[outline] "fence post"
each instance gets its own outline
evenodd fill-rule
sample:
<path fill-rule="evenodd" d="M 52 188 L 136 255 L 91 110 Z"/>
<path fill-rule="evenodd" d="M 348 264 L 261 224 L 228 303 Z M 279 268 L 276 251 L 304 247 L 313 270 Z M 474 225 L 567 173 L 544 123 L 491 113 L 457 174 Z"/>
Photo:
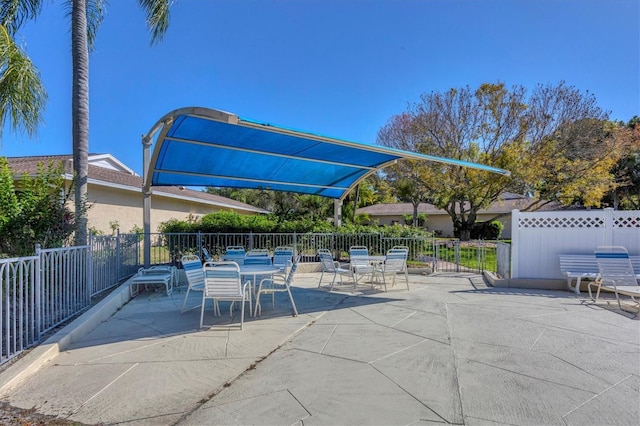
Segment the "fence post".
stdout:
<path fill-rule="evenodd" d="M 202 238 L 201 231 L 198 231 L 197 238 L 198 256 L 202 259 L 204 258 L 203 254 L 202 245 Z"/>
<path fill-rule="evenodd" d="M 37 323 L 36 330 L 37 335 L 36 337 L 37 341 L 40 341 L 42 327 L 43 327 L 41 312 L 42 312 L 42 300 L 41 296 L 42 292 L 42 287 L 41 277 L 42 273 L 41 266 L 41 256 L 42 256 L 40 244 L 36 244 L 35 249 L 35 255 L 36 255 L 34 272 L 35 274 L 35 302 L 36 308 L 35 317 L 36 325 Z"/>
<path fill-rule="evenodd" d="M 118 280 L 121 278 L 121 249 L 120 238 L 120 234 L 119 227 L 116 232 L 116 276 Z"/>
<path fill-rule="evenodd" d="M 512 219 L 511 242 L 511 278 L 519 278 L 519 258 L 518 254 L 519 250 L 519 236 L 520 228 L 519 224 L 520 218 L 520 212 L 517 208 L 512 211 Z"/>
<path fill-rule="evenodd" d="M 297 234 L 295 230 L 293 233 L 293 243 L 294 253 L 294 257 L 297 256 L 298 252 L 297 247 Z"/>
<path fill-rule="evenodd" d="M 87 276 L 86 278 L 87 280 L 88 300 L 90 300 L 93 293 L 94 288 L 93 269 L 93 257 L 94 237 L 93 233 L 89 231 L 89 245 L 87 249 L 86 263 L 85 268 Z"/>
<path fill-rule="evenodd" d="M 604 219 L 604 245 L 609 246 L 613 245 L 613 238 L 614 224 L 613 217 L 614 209 L 610 207 L 603 209 Z"/>

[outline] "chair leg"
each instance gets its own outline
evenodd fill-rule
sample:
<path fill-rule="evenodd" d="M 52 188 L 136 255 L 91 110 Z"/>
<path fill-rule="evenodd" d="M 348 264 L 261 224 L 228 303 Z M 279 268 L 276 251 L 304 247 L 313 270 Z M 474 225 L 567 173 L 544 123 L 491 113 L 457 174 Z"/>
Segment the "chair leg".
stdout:
<path fill-rule="evenodd" d="M 243 295 L 241 311 L 241 320 L 240 329 L 243 330 L 244 311 L 245 309 L 245 296 Z M 250 308 L 251 310 L 251 305 Z"/>
<path fill-rule="evenodd" d="M 289 285 L 287 285 L 285 284 L 292 306 L 294 314 L 294 316 L 298 316 L 298 313 L 297 308 L 295 304 L 295 302 L 291 293 Z"/>
<path fill-rule="evenodd" d="M 181 312 L 181 314 L 184 313 L 186 304 L 188 297 L 190 289 L 188 286 L 187 291 L 184 300 Z"/>
<path fill-rule="evenodd" d="M 203 298 L 202 304 L 201 307 L 200 325 L 200 328 L 204 327 L 203 326 L 203 318 L 204 314 L 205 300 L 207 300 Z"/>
<path fill-rule="evenodd" d="M 255 306 L 254 311 L 254 317 L 261 315 L 261 308 L 260 297 L 260 293 L 258 293 L 256 297 L 256 300 L 254 306 Z"/>
<path fill-rule="evenodd" d="M 323 276 L 324 272 L 324 269 L 321 273 L 320 279 L 319 281 L 318 288 L 322 287 L 321 286 Z"/>
<path fill-rule="evenodd" d="M 337 272 L 338 271 L 334 272 L 334 276 L 330 286 L 329 291 L 332 291 L 332 289 L 335 283 L 336 278 L 338 274 Z"/>

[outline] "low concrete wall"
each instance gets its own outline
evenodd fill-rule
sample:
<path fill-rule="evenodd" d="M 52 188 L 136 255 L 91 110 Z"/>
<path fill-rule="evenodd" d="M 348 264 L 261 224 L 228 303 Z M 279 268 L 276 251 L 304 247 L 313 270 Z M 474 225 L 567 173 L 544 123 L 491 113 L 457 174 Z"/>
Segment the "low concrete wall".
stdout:
<path fill-rule="evenodd" d="M 512 279 L 503 279 L 499 278 L 491 272 L 485 271 L 484 275 L 491 286 L 499 288 L 514 288 L 531 289 L 554 290 L 567 290 L 566 280 L 554 279 L 526 279 L 522 278 L 518 279 L 510 278 Z M 586 282 L 581 282 L 581 290 L 586 291 Z"/>
<path fill-rule="evenodd" d="M 299 263 L 298 266 L 297 272 L 307 273 L 316 272 L 322 272 L 322 267 L 321 263 L 317 262 L 311 262 L 307 263 Z M 413 274 L 424 275 L 429 274 L 433 271 L 428 267 L 423 268 L 408 268 L 408 273 Z M 347 265 L 345 262 L 343 266 Z"/>

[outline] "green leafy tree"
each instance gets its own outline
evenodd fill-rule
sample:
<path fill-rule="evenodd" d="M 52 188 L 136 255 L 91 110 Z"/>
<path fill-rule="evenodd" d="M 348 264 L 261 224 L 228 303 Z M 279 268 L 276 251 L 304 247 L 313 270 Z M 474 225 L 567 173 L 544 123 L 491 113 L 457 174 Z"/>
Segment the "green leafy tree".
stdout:
<path fill-rule="evenodd" d="M 35 246 L 38 242 L 43 248 L 61 247 L 73 232 L 74 226 L 72 212 L 66 207 L 71 193 L 65 191 L 62 165 L 51 163 L 46 167 L 39 165 L 38 172 L 35 176 L 23 175 L 18 181 L 18 185 L 14 185 L 14 178 L 5 158 L 0 156 L 0 253 L 5 255 L 18 256 L 33 254 Z"/>
<path fill-rule="evenodd" d="M 384 171 L 386 179 L 392 189 L 391 192 L 399 201 L 411 203 L 413 207 L 413 214 L 412 225 L 417 228 L 418 220 L 418 208 L 420 203 L 430 201 L 434 190 L 431 181 L 422 179 L 426 170 L 423 163 L 413 160 L 404 160 L 388 168 Z M 423 136 L 416 126 L 415 117 L 408 113 L 403 113 L 391 118 L 387 124 L 378 132 L 378 143 L 395 148 L 408 151 L 419 152 L 423 143 Z"/>
<path fill-rule="evenodd" d="M 422 198 L 447 211 L 451 218 L 456 232 L 464 240 L 469 239 L 480 209 L 486 208 L 505 191 L 532 194 L 532 203 L 526 208 L 533 211 L 547 201 L 560 201 L 569 205 L 580 199 L 587 205 L 595 205 L 611 183 L 608 167 L 615 158 L 615 150 L 602 127 L 608 115 L 595 104 L 595 98 L 562 83 L 555 85 L 538 85 L 530 94 L 521 86 L 506 87 L 502 84 L 483 84 L 473 91 L 469 86 L 441 93 L 433 92 L 426 94 L 406 112 L 392 118 L 378 134 L 378 142 L 383 145 L 465 161 L 481 163 L 511 171 L 511 176 L 504 176 L 466 167 L 438 163 L 400 162 L 389 170 L 388 175 L 392 182 L 415 182 L 416 188 L 411 192 L 414 201 Z"/>
<path fill-rule="evenodd" d="M 626 124 L 617 122 L 611 136 L 613 137 L 621 148 L 621 153 L 620 158 L 610 171 L 615 178 L 615 187 L 603 199 L 604 204 L 611 206 L 615 209 L 630 210 L 640 210 L 640 117 L 635 116 Z"/>
<path fill-rule="evenodd" d="M 72 81 L 72 117 L 73 161 L 75 185 L 75 219 L 76 225 L 75 240 L 77 245 L 86 245 L 88 233 L 86 210 L 88 163 L 89 119 L 89 52 L 93 48 L 97 32 L 105 13 L 106 0 L 68 0 L 66 3 L 71 21 Z M 42 8 L 43 0 L 13 0 L 0 2 L 0 24 L 10 29 L 9 34 L 14 34 L 25 22 L 37 18 Z M 138 4 L 145 12 L 147 25 L 151 31 L 151 43 L 161 40 L 169 25 L 169 9 L 173 0 L 138 0 Z M 32 110 L 40 110 L 39 105 L 34 105 Z M 23 87 L 11 89 L 23 91 Z"/>
<path fill-rule="evenodd" d="M 18 200 L 15 191 L 13 176 L 5 157 L 0 157 L 0 230 L 2 230 L 17 214 L 19 210 Z"/>

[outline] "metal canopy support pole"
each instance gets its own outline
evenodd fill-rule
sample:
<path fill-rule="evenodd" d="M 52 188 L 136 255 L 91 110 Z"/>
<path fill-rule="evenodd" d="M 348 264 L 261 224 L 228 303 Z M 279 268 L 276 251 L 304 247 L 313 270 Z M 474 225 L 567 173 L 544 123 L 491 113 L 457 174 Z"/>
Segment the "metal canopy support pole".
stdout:
<path fill-rule="evenodd" d="M 336 227 L 340 227 L 341 225 L 341 220 L 342 200 L 340 199 L 334 199 L 334 226 Z"/>
<path fill-rule="evenodd" d="M 151 189 L 147 189 L 143 187 L 143 225 L 144 241 L 143 250 L 144 268 L 150 268 L 150 246 L 151 242 L 150 227 L 151 193 Z M 143 178 L 144 182 L 147 182 L 150 160 L 151 137 L 148 135 L 142 137 L 143 151 Z"/>

